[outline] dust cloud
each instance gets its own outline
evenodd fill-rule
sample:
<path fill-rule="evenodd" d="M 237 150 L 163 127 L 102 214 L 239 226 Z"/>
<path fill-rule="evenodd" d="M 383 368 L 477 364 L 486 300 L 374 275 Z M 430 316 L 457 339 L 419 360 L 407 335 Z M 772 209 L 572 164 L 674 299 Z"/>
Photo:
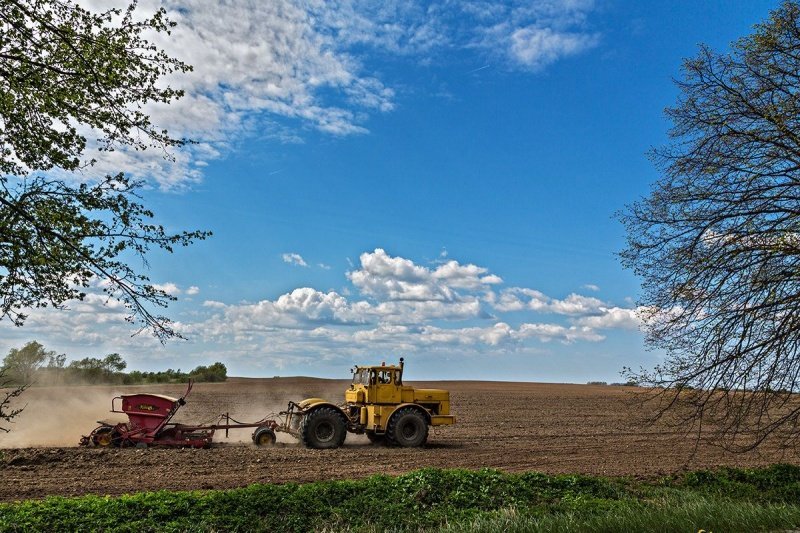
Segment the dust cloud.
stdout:
<path fill-rule="evenodd" d="M 77 447 L 82 435 L 87 435 L 98 426 L 99 420 L 115 423 L 128 421 L 125 414 L 110 413 L 112 398 L 121 394 L 149 393 L 162 394 L 177 398 L 186 394 L 187 384 L 145 384 L 141 385 L 41 386 L 36 385 L 24 392 L 15 402 L 15 406 L 25 406 L 24 411 L 9 425 L 10 433 L 0 432 L 0 448 L 59 447 Z M 192 425 L 224 424 L 225 420 L 219 416 L 229 412 L 232 423 L 256 423 L 265 419 L 274 419 L 280 424 L 283 420 L 278 413 L 286 409 L 288 400 L 298 401 L 308 397 L 321 397 L 336 401 L 341 397 L 347 383 L 330 380 L 310 380 L 303 378 L 252 379 L 244 378 L 230 378 L 226 383 L 200 383 L 195 385 L 184 406 L 179 409 L 171 422 Z M 217 430 L 214 436 L 214 445 L 254 446 L 252 439 L 254 428 L 230 429 L 226 438 L 225 430 Z M 276 432 L 278 445 L 299 445 L 298 440 L 287 433 Z M 367 442 L 362 436 L 348 435 L 348 442 L 356 443 Z"/>
<path fill-rule="evenodd" d="M 49 447 L 77 446 L 82 435 L 87 435 L 98 425 L 97 420 L 107 420 L 115 423 L 125 420 L 125 416 L 108 412 L 111 408 L 111 398 L 119 394 L 106 387 L 100 389 L 93 387 L 33 387 L 26 390 L 15 402 L 15 407 L 24 407 L 23 411 L 10 423 L 5 425 L 12 431 L 8 433 L 0 432 L 0 448 Z"/>
<path fill-rule="evenodd" d="M 0 432 L 0 448 L 59 447 L 78 447 L 81 435 L 88 435 L 98 424 L 100 420 L 114 424 L 127 421 L 127 415 L 110 412 L 112 398 L 121 394 L 130 394 L 144 391 L 177 396 L 183 395 L 176 390 L 163 391 L 157 386 L 118 387 L 70 386 L 66 387 L 32 387 L 25 391 L 15 406 L 24 406 L 24 410 L 7 427 L 12 431 L 8 433 Z M 278 419 L 278 412 L 286 408 L 285 404 L 260 404 L 256 402 L 227 404 L 223 402 L 213 401 L 201 392 L 192 394 L 178 411 L 172 422 L 195 425 L 218 424 L 227 423 L 219 416 L 226 412 L 230 413 L 231 422 L 254 423 L 266 417 Z M 214 436 L 214 444 L 233 444 L 252 443 L 252 434 L 255 428 L 230 429 L 226 438 L 224 430 L 217 430 Z M 277 442 L 286 444 L 297 443 L 296 439 L 286 434 L 277 433 Z M 119 400 L 115 405 L 120 408 Z"/>
<path fill-rule="evenodd" d="M 278 413 L 286 409 L 286 404 L 273 404 L 254 402 L 245 406 L 240 404 L 233 406 L 223 411 L 230 414 L 230 422 L 218 417 L 210 421 L 206 420 L 202 423 L 234 424 L 239 423 L 249 424 L 258 422 L 266 418 L 282 423 L 283 419 Z M 214 445 L 223 444 L 252 444 L 252 435 L 256 428 L 242 428 L 240 429 L 229 429 L 227 438 L 224 429 L 217 430 L 214 435 Z M 291 444 L 298 444 L 297 439 L 285 433 L 276 432 L 276 443 Z M 198 419 L 189 419 L 176 417 L 174 421 L 184 423 L 198 423 Z M 191 397 L 186 402 L 191 403 Z M 218 411 L 217 415 L 224 414 Z"/>

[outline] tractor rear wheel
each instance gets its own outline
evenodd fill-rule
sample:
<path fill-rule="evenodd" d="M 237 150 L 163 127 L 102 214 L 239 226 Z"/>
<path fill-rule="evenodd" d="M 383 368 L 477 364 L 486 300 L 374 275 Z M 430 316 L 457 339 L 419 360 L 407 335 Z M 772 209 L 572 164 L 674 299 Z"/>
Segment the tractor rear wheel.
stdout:
<path fill-rule="evenodd" d="M 387 427 L 386 438 L 390 444 L 405 447 L 418 447 L 424 445 L 428 436 L 428 426 L 425 417 L 420 410 L 410 407 L 406 407 L 397 411 L 390 419 Z"/>
<path fill-rule="evenodd" d="M 313 410 L 304 416 L 300 431 L 301 439 L 306 447 L 320 449 L 331 449 L 336 448 L 342 445 L 345 439 L 347 430 L 345 418 L 341 413 L 330 407 L 320 407 Z"/>
<path fill-rule="evenodd" d="M 276 442 L 276 437 L 275 433 L 272 429 L 265 427 L 257 428 L 253 435 L 253 442 L 258 446 L 273 446 Z"/>

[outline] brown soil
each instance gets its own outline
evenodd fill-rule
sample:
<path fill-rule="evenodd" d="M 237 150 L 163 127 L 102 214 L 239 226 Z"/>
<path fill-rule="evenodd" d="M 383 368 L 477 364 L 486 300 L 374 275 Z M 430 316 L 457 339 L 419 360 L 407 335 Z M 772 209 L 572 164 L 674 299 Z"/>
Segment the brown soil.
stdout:
<path fill-rule="evenodd" d="M 645 426 L 641 409 L 629 401 L 637 389 L 624 387 L 523 383 L 468 382 L 414 383 L 418 385 L 450 389 L 457 425 L 432 430 L 427 446 L 420 449 L 400 449 L 371 445 L 364 436 L 349 434 L 343 448 L 325 451 L 304 449 L 288 435 L 280 435 L 276 447 L 258 448 L 249 442 L 252 430 L 233 431 L 228 439 L 219 431 L 212 449 L 105 449 L 76 447 L 80 436 L 92 430 L 97 419 L 107 418 L 111 397 L 122 392 L 144 391 L 180 396 L 183 391 L 179 385 L 158 385 L 131 387 L 54 387 L 29 389 L 24 396 L 29 405 L 11 433 L 0 437 L 0 500 L 39 498 L 50 495 L 116 494 L 163 489 L 185 490 L 238 487 L 257 482 L 273 483 L 358 478 L 378 473 L 396 474 L 424 467 L 496 468 L 512 472 L 578 473 L 651 478 L 681 470 L 720 466 L 754 466 L 799 459 L 769 446 L 758 453 L 733 455 L 706 444 L 695 449 L 695 439 L 662 427 Z M 213 421 L 218 413 L 229 412 L 238 420 L 251 421 L 284 408 L 287 400 L 309 397 L 341 398 L 347 382 L 303 378 L 233 379 L 223 384 L 197 384 L 176 421 L 196 423 Z"/>

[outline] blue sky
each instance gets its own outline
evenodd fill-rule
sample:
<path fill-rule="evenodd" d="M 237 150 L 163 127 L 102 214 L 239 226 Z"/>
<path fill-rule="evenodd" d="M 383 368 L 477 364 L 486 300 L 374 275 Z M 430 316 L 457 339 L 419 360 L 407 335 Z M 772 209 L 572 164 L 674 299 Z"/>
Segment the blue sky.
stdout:
<path fill-rule="evenodd" d="M 179 25 L 172 37 L 158 44 L 196 67 L 192 75 L 168 80 L 188 92 L 181 102 L 149 109 L 157 123 L 200 142 L 167 161 L 155 154 L 120 151 L 97 163 L 95 172 L 123 171 L 149 181 L 146 199 L 169 229 L 211 229 L 215 237 L 174 254 L 151 256 L 150 276 L 180 299 L 168 310 L 188 339 L 161 345 L 123 323 L 124 310 L 95 296 L 65 312 L 34 312 L 23 329 L 0 323 L 2 353 L 33 338 L 73 359 L 119 351 L 134 369 L 187 368 L 222 360 L 233 375 L 260 376 L 287 375 L 346 376 L 349 365 L 407 357 L 410 378 L 554 381 L 618 380 L 621 367 L 653 366 L 659 356 L 644 349 L 635 314 L 638 281 L 613 255 L 624 246 L 623 230 L 612 214 L 645 193 L 658 174 L 646 157 L 647 149 L 667 141 L 663 108 L 675 102 L 682 58 L 694 56 L 701 41 L 720 51 L 766 17 L 778 2 L 569 0 L 443 3 L 279 0 L 263 4 L 234 1 L 213 7 L 199 0 L 163 2 Z M 158 1 L 140 2 L 142 13 L 157 8 Z"/>

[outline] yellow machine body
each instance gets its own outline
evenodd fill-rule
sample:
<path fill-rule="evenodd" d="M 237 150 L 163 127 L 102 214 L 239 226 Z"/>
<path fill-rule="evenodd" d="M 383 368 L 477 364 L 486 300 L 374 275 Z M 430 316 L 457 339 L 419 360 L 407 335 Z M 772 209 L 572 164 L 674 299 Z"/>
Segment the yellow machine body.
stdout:
<path fill-rule="evenodd" d="M 365 434 L 370 441 L 376 444 L 384 442 L 391 446 L 414 447 L 424 446 L 427 440 L 430 427 L 455 424 L 455 416 L 451 414 L 449 390 L 418 388 L 403 384 L 403 358 L 398 365 L 356 366 L 353 370 L 353 381 L 345 393 L 345 402 L 339 406 L 320 398 L 309 398 L 298 403 L 290 402 L 287 411 L 281 412 L 287 417 L 279 428 L 300 438 L 305 445 L 312 448 L 335 448 L 342 445 L 347 433 Z"/>
<path fill-rule="evenodd" d="M 403 362 L 398 366 L 390 365 L 355 367 L 351 386 L 345 393 L 345 403 L 344 410 L 351 419 L 355 419 L 359 430 L 375 432 L 379 434 L 385 432 L 389 421 L 393 413 L 401 408 L 412 407 L 424 412 L 427 423 L 432 426 L 455 424 L 455 416 L 450 414 L 450 402 L 449 391 L 440 389 L 424 389 L 402 384 Z"/>

